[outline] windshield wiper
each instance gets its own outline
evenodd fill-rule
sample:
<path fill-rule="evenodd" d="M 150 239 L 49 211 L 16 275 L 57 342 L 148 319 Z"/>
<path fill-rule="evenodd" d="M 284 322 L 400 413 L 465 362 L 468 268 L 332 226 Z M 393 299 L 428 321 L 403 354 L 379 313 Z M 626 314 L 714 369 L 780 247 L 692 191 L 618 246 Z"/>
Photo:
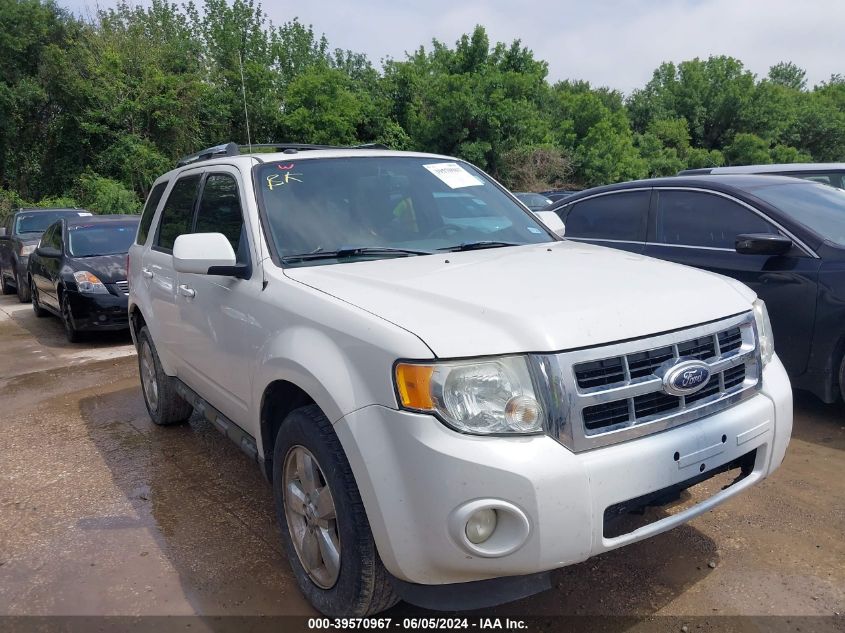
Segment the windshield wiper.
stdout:
<path fill-rule="evenodd" d="M 285 263 L 299 261 L 305 261 L 323 259 L 335 259 L 384 255 L 389 256 L 393 255 L 397 256 L 428 255 L 433 253 L 430 251 L 389 247 L 367 246 L 349 247 L 331 251 L 317 251 L 285 256 L 280 259 Z"/>
<path fill-rule="evenodd" d="M 454 252 L 475 250 L 492 248 L 496 248 L 522 245 L 520 244 L 511 242 L 490 240 L 483 240 L 485 241 L 465 242 L 459 245 L 448 247 L 439 248 L 438 250 L 445 251 L 450 251 Z"/>

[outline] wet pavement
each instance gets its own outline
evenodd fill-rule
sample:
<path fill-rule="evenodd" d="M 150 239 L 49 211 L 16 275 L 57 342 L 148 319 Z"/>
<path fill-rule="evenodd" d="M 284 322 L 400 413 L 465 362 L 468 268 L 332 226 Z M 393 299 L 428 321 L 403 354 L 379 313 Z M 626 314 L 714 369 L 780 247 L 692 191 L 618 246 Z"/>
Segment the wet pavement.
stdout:
<path fill-rule="evenodd" d="M 181 427 L 158 428 L 149 421 L 138 384 L 136 361 L 128 336 L 119 334 L 74 345 L 66 343 L 57 318 L 38 319 L 14 297 L 0 297 L 0 580 L 0 615 L 260 615 L 315 614 L 300 594 L 282 552 L 269 487 L 256 465 L 205 421 L 195 418 Z M 497 616 L 608 614 L 635 616 L 813 616 L 845 613 L 845 410 L 797 393 L 794 436 L 783 466 L 770 479 L 678 529 L 556 572 L 554 590 L 485 612 Z M 399 618 L 426 612 L 401 603 L 388 614 Z"/>

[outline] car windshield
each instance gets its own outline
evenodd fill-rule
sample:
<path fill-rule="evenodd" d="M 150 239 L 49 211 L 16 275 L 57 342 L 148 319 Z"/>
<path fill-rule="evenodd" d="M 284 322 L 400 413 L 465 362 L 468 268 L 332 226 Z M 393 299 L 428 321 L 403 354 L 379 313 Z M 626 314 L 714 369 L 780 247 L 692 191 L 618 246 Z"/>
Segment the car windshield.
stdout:
<path fill-rule="evenodd" d="M 134 240 L 137 228 L 137 223 L 117 223 L 105 225 L 80 225 L 68 227 L 68 253 L 74 257 L 87 257 L 103 255 L 126 254 Z"/>
<path fill-rule="evenodd" d="M 257 166 L 254 175 L 273 240 L 279 255 L 287 265 L 305 265 L 333 263 L 355 259 L 423 255 L 455 249 L 489 248 L 554 241 L 548 232 L 527 212 L 482 173 L 466 163 L 441 159 L 413 157 L 371 157 L 297 159 L 292 156 L 290 160 Z"/>
<path fill-rule="evenodd" d="M 31 213 L 22 213 L 17 216 L 15 224 L 15 234 L 23 234 L 27 233 L 34 234 L 38 234 L 42 233 L 54 222 L 60 218 L 70 215 L 68 212 L 35 212 Z M 73 216 L 78 214 L 72 213 Z"/>
<path fill-rule="evenodd" d="M 542 195 L 534 193 L 516 193 L 517 198 L 529 207 L 542 207 L 547 206 L 553 202 L 551 200 Z"/>
<path fill-rule="evenodd" d="M 823 239 L 829 240 L 841 246 L 845 246 L 845 191 L 825 185 L 815 184 L 796 183 L 764 186 L 748 190 L 753 194 L 776 207 L 782 213 L 817 233 Z"/>

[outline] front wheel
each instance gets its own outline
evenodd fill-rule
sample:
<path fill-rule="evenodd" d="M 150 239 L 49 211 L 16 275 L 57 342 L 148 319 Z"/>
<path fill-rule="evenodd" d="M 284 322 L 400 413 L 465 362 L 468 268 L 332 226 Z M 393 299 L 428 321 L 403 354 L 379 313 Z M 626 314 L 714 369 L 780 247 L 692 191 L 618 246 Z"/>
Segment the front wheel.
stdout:
<path fill-rule="evenodd" d="M 360 494 L 343 449 L 329 421 L 317 406 L 311 405 L 290 412 L 281 425 L 274 448 L 273 487 L 277 513 L 289 562 L 302 592 L 319 612 L 332 617 L 362 617 L 380 612 L 394 605 L 398 600 L 389 581 L 389 576 L 378 555 Z"/>
<path fill-rule="evenodd" d="M 18 274 L 16 278 L 17 288 L 17 295 L 20 303 L 28 303 L 31 301 L 30 288 L 22 274 Z"/>
<path fill-rule="evenodd" d="M 60 304 L 60 312 L 66 338 L 71 343 L 76 343 L 80 341 L 82 337 L 81 333 L 76 327 L 74 321 L 71 307 L 69 301 L 63 297 Z"/>

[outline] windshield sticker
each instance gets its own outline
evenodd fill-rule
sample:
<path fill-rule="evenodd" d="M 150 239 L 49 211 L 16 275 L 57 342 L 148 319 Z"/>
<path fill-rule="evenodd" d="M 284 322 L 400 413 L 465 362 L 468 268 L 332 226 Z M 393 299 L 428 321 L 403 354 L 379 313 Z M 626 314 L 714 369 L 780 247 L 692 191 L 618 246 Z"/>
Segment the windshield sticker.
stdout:
<path fill-rule="evenodd" d="M 304 182 L 295 176 L 303 176 L 299 173 L 295 173 L 287 172 L 283 174 L 272 174 L 266 177 L 267 186 L 269 190 L 295 182 Z"/>
<path fill-rule="evenodd" d="M 473 186 L 482 186 L 484 183 L 457 163 L 451 162 L 422 165 L 426 169 L 452 189 L 456 189 Z"/>
<path fill-rule="evenodd" d="M 534 234 L 542 234 L 542 230 L 536 227 L 531 226 L 527 226 L 529 227 L 526 227 L 526 230 Z"/>
<path fill-rule="evenodd" d="M 78 212 L 78 216 L 82 216 L 83 217 L 88 216 L 92 216 L 93 214 L 89 212 Z"/>

